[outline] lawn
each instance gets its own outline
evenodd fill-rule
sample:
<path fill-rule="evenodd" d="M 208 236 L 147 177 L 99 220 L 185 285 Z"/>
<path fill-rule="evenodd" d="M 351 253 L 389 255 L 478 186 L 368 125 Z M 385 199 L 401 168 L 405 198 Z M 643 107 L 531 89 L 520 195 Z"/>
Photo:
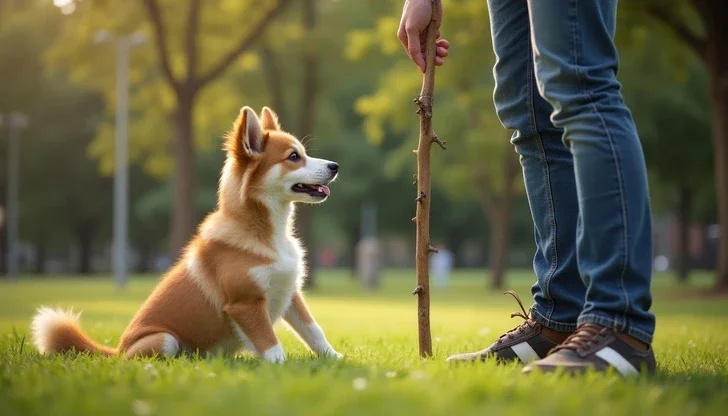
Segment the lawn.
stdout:
<path fill-rule="evenodd" d="M 658 328 L 654 343 L 660 371 L 656 376 L 625 380 L 618 376 L 590 374 L 575 378 L 556 375 L 521 375 L 519 365 L 499 366 L 493 362 L 456 368 L 443 363 L 448 354 L 484 347 L 503 331 L 521 322 L 508 316 L 519 308 L 511 298 L 487 291 L 481 272 L 458 272 L 450 289 L 432 294 L 432 327 L 435 356 L 427 361 L 417 358 L 416 307 L 411 291 L 415 273 L 408 271 L 389 271 L 379 292 L 363 290 L 342 271 L 327 271 L 320 277 L 317 289 L 307 294 L 312 310 L 334 347 L 347 356 L 340 362 L 314 359 L 292 335 L 282 328 L 278 331 L 290 360 L 284 365 L 265 364 L 246 354 L 233 358 L 188 358 L 138 361 L 82 356 L 40 357 L 26 336 L 32 312 L 40 304 L 69 307 L 84 311 L 82 325 L 95 339 L 114 345 L 131 316 L 155 283 L 155 277 L 135 278 L 124 292 L 116 292 L 110 278 L 84 279 L 78 278 L 28 279 L 0 284 L 0 415 L 215 415 L 219 414 L 336 415 L 509 415 L 687 415 L 724 414 L 728 408 L 728 298 L 697 296 L 697 288 L 708 283 L 707 276 L 698 276 L 691 287 L 677 287 L 668 276 L 657 276 L 654 285 Z M 531 276 L 526 272 L 512 272 L 508 284 L 528 300 Z"/>

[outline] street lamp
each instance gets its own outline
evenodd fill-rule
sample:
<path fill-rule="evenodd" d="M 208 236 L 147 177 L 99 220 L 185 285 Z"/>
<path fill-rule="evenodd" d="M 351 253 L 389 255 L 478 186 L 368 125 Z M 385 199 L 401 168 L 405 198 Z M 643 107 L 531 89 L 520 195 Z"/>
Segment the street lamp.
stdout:
<path fill-rule="evenodd" d="M 8 162 L 7 195 L 7 231 L 6 235 L 7 239 L 6 245 L 7 245 L 6 255 L 7 273 L 10 278 L 17 276 L 19 268 L 18 265 L 17 244 L 19 229 L 19 212 L 18 208 L 19 190 L 20 142 L 20 131 L 28 127 L 30 119 L 27 115 L 19 112 L 13 112 L 9 114 L 7 122 L 9 127 Z M 0 125 L 3 123 L 4 119 L 0 113 Z"/>
<path fill-rule="evenodd" d="M 113 228 L 113 266 L 114 278 L 119 289 L 125 285 L 127 278 L 128 222 L 129 193 L 128 188 L 128 159 L 127 155 L 128 143 L 127 133 L 128 113 L 128 82 L 129 50 L 133 47 L 143 44 L 146 40 L 143 33 L 137 32 L 127 36 L 115 36 L 106 31 L 100 31 L 94 35 L 93 42 L 97 44 L 112 42 L 116 45 L 117 50 L 116 65 L 116 77 L 117 99 L 115 127 L 115 158 Z"/>

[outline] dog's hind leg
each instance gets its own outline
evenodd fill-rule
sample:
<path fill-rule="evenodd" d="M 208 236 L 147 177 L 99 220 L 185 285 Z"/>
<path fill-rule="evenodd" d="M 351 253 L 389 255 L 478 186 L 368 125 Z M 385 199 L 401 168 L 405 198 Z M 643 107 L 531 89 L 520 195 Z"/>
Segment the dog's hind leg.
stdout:
<path fill-rule="evenodd" d="M 142 337 L 131 345 L 125 352 L 127 358 L 160 356 L 158 357 L 173 357 L 177 355 L 180 349 L 178 339 L 174 336 L 165 332 L 159 332 Z"/>
<path fill-rule="evenodd" d="M 290 306 L 284 315 L 284 319 L 306 345 L 319 356 L 341 358 L 344 356 L 333 349 L 327 340 L 323 331 L 313 318 L 306 305 L 302 294 L 298 291 L 293 294 Z"/>

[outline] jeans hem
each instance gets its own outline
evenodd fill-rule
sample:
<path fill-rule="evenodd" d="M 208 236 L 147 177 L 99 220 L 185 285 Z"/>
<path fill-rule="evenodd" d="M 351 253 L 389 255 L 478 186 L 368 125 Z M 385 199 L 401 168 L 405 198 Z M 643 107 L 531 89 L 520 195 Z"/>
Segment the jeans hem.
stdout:
<path fill-rule="evenodd" d="M 577 326 L 587 323 L 591 323 L 611 328 L 618 332 L 621 332 L 648 344 L 651 344 L 653 340 L 653 334 L 647 332 L 637 328 L 629 324 L 629 320 L 623 322 L 618 316 L 617 318 L 595 313 L 588 313 L 590 314 L 581 315 L 578 319 Z"/>
<path fill-rule="evenodd" d="M 570 323 L 555 321 L 547 317 L 542 313 L 537 310 L 537 306 L 533 306 L 530 311 L 531 318 L 538 322 L 546 327 L 555 331 L 564 332 L 574 332 L 577 327 L 577 323 Z"/>

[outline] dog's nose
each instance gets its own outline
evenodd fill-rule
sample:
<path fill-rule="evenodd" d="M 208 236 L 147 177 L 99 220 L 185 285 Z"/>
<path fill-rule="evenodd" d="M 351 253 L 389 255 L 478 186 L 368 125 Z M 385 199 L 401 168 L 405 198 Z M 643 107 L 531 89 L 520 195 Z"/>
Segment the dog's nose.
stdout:
<path fill-rule="evenodd" d="M 329 170 L 335 173 L 336 172 L 338 171 L 339 167 L 339 166 L 337 163 L 333 162 L 327 164 Z"/>

